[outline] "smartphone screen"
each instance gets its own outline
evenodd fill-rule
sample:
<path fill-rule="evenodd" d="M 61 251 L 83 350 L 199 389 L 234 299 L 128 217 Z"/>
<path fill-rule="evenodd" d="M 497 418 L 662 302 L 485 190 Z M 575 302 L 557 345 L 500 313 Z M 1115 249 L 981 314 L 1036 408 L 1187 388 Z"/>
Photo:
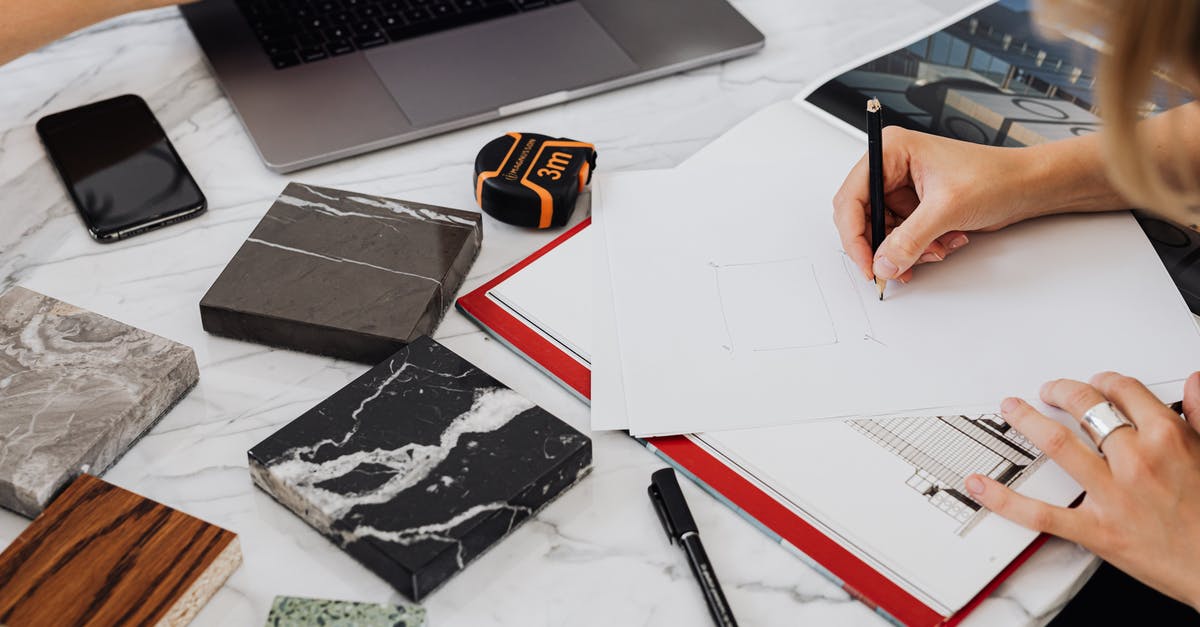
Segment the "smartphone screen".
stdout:
<path fill-rule="evenodd" d="M 113 241 L 195 216 L 204 211 L 206 200 L 145 102 L 139 96 L 125 95 L 46 116 L 38 121 L 37 130 L 52 162 L 59 172 L 91 235 L 99 241 Z"/>

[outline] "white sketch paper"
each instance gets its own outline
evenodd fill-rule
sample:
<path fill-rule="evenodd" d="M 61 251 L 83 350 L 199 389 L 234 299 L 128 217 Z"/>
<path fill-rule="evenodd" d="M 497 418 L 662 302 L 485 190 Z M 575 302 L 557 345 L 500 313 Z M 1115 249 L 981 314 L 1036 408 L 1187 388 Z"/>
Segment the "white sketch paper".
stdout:
<path fill-rule="evenodd" d="M 532 327 L 561 345 L 573 358 L 590 367 L 593 328 L 591 314 L 592 306 L 592 292 L 589 288 L 571 289 L 577 283 L 590 286 L 592 266 L 592 234 L 585 228 L 489 291 L 490 297 L 524 320 Z"/>
<path fill-rule="evenodd" d="M 622 374 L 619 331 L 617 324 L 611 278 L 611 269 L 604 233 L 605 224 L 603 215 L 593 212 L 592 223 L 586 229 L 592 233 L 592 262 L 593 334 L 594 342 L 592 351 L 590 420 L 592 430 L 627 430 L 629 426 L 625 400 L 624 382 Z M 635 178 L 648 175 L 653 177 L 655 172 L 620 172 L 622 173 L 598 175 L 596 189 L 602 189 L 610 178 Z M 598 196 L 594 191 L 592 203 L 598 202 Z"/>
<path fill-rule="evenodd" d="M 786 507 L 933 608 L 948 616 L 962 607 L 1033 541 L 1038 534 L 988 512 L 963 494 L 962 477 L 973 471 L 992 476 L 1026 494 L 1063 506 L 1076 498 L 1081 490 L 1073 480 L 994 415 L 831 421 L 688 436 Z"/>
<path fill-rule="evenodd" d="M 1193 320 L 1150 245 L 1128 213 L 1054 217 L 1016 225 L 996 234 L 980 234 L 949 262 L 921 267 L 912 285 L 890 282 L 886 301 L 877 301 L 874 286 L 847 262 L 832 222 L 830 198 L 866 146 L 791 102 L 760 111 L 677 170 L 608 179 L 593 213 L 604 216 L 629 427 L 636 436 L 691 433 L 853 416 L 976 415 L 993 411 L 1006 395 L 1034 397 L 1041 382 L 1058 377 L 1082 378 L 1111 368 L 1153 383 L 1179 380 L 1188 373 L 1200 344 Z M 833 330 L 805 304 L 810 275 L 819 287 Z M 786 317 L 762 313 L 791 298 L 796 329 L 786 331 Z M 728 283 L 713 277 L 724 269 L 749 264 L 761 267 Z M 789 278 L 782 261 L 802 259 L 810 270 Z M 726 298 L 717 287 L 729 284 L 736 293 Z M 726 315 L 732 309 L 737 320 L 731 328 Z"/>

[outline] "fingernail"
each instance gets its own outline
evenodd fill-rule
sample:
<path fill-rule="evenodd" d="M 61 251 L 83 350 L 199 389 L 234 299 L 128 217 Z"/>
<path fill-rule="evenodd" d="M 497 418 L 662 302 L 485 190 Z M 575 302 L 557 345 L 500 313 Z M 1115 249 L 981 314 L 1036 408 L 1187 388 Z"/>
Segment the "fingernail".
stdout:
<path fill-rule="evenodd" d="M 1006 398 L 1001 405 L 1001 411 L 1005 414 L 1010 414 L 1016 411 L 1020 405 L 1020 401 L 1015 398 Z"/>
<path fill-rule="evenodd" d="M 936 262 L 944 260 L 942 256 L 932 252 L 927 252 L 922 254 L 919 258 L 919 262 L 925 263 Z"/>
<path fill-rule="evenodd" d="M 885 257 L 881 256 L 875 259 L 873 267 L 874 272 L 877 277 L 887 279 L 894 279 L 899 272 L 899 268 L 895 264 Z"/>
<path fill-rule="evenodd" d="M 965 486 L 969 493 L 977 496 L 982 494 L 984 490 L 984 484 L 976 475 L 970 475 L 965 480 Z"/>
<path fill-rule="evenodd" d="M 970 242 L 968 238 L 965 234 L 960 234 L 955 237 L 947 243 L 947 247 L 952 250 L 960 248 Z"/>

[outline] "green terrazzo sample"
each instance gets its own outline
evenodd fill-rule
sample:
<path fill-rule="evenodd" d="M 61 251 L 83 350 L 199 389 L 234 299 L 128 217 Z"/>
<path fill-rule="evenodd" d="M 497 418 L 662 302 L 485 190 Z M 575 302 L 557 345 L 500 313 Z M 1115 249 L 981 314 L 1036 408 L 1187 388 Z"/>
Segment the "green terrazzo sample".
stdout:
<path fill-rule="evenodd" d="M 419 627 L 425 623 L 425 609 L 415 605 L 398 606 L 389 604 L 341 601 L 282 596 L 276 596 L 266 623 L 268 627 Z"/>

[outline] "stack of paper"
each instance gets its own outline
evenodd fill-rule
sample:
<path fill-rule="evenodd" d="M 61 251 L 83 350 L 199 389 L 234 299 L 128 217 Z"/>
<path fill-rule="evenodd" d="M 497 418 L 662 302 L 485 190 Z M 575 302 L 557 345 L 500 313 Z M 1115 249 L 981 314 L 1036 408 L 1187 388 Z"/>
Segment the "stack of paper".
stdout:
<path fill-rule="evenodd" d="M 865 150 L 865 141 L 832 126 L 798 103 L 783 103 L 759 112 L 675 170 L 613 174 L 598 182 L 591 227 L 562 246 L 577 272 L 591 271 L 593 325 L 590 337 L 592 429 L 627 429 L 635 435 L 688 434 L 690 440 L 931 608 L 946 616 L 958 611 L 1035 539 L 1035 533 L 990 514 L 967 496 L 962 483 L 970 473 L 983 473 L 1031 497 L 1066 506 L 1080 495 L 1080 486 L 994 413 L 1003 396 L 1020 395 L 1034 401 L 1040 383 L 1061 376 L 1081 378 L 1112 368 L 1158 383 L 1156 391 L 1176 399 L 1200 342 L 1192 317 L 1143 234 L 1128 214 L 1051 218 L 980 236 L 949 262 L 922 267 L 911 285 L 889 284 L 885 302 L 843 254 L 831 218 L 831 199 L 846 172 Z M 590 269 L 581 251 L 589 237 L 594 250 Z"/>
<path fill-rule="evenodd" d="M 638 437 L 790 424 L 830 418 L 978 414 L 994 411 L 1007 395 L 1034 398 L 1041 383 L 1059 377 L 1085 379 L 1102 370 L 1117 370 L 1152 384 L 1176 384 L 1193 368 L 1200 341 L 1193 319 L 1153 249 L 1128 213 L 1054 217 L 1021 224 L 998 233 L 972 235 L 972 244 L 948 262 L 923 266 L 911 284 L 889 283 L 886 301 L 844 254 L 831 218 L 831 200 L 846 173 L 866 149 L 863 141 L 831 125 L 801 103 L 788 102 L 761 111 L 675 170 L 614 176 L 600 181 L 592 214 L 601 246 L 595 262 L 600 278 L 594 297 L 598 316 L 593 371 L 593 409 L 596 426 L 625 427 Z M 602 286 L 607 262 L 609 284 Z"/>

